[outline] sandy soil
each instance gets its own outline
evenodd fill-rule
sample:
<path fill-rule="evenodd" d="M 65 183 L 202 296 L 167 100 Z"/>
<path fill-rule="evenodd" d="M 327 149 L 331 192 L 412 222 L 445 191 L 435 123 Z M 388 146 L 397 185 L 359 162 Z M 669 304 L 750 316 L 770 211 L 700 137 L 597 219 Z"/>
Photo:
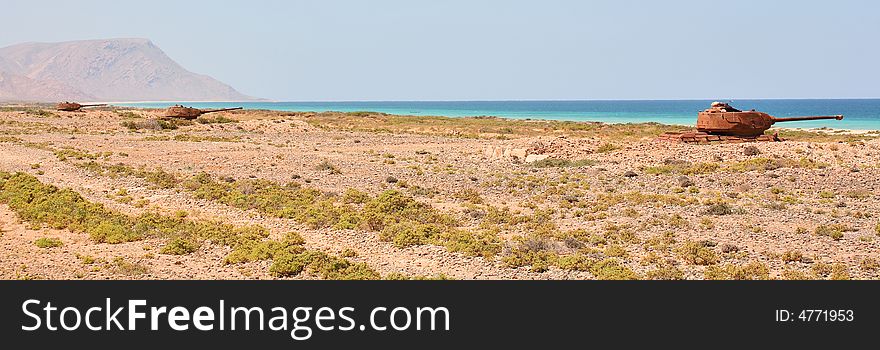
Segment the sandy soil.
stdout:
<path fill-rule="evenodd" d="M 702 279 L 708 267 L 688 262 L 678 248 L 686 242 L 703 242 L 720 257 L 715 266 L 741 266 L 755 261 L 768 267 L 770 278 L 784 278 L 794 271 L 815 279 L 828 276 L 813 275 L 815 264 L 841 264 L 851 278 L 878 278 L 876 259 L 880 258 L 878 235 L 880 176 L 880 139 L 845 142 L 787 142 L 748 144 L 691 145 L 658 143 L 645 136 L 513 133 L 504 137 L 479 132 L 477 138 L 427 127 L 417 130 L 396 130 L 393 125 L 374 131 L 323 126 L 308 113 L 242 112 L 221 114 L 239 122 L 218 124 L 196 123 L 173 130 L 130 130 L 121 123 L 157 117 L 157 111 L 135 109 L 136 119 L 109 109 L 41 116 L 19 111 L 1 111 L 0 171 L 30 173 L 46 183 L 75 190 L 88 199 L 125 213 L 188 211 L 193 218 L 217 219 L 236 224 L 261 224 L 277 235 L 290 231 L 301 232 L 308 247 L 336 254 L 348 249 L 358 252 L 351 260 L 366 263 L 379 272 L 429 276 L 440 274 L 457 279 L 594 279 L 592 272 L 550 267 L 546 272 L 526 266 L 512 267 L 503 259 L 520 237 L 532 234 L 522 227 L 505 227 L 498 234 L 509 246 L 493 260 L 449 252 L 445 247 L 432 245 L 399 248 L 364 230 L 310 229 L 291 220 L 275 218 L 199 199 L 180 189 L 158 189 L 135 177 L 104 177 L 76 165 L 76 160 L 61 160 L 50 150 L 71 147 L 93 153 L 106 153 L 101 162 L 161 169 L 186 176 L 201 172 L 236 178 L 260 178 L 282 183 L 293 181 L 328 192 L 341 193 L 350 187 L 373 194 L 405 184 L 417 199 L 468 222 L 469 215 L 482 206 L 507 207 L 529 216 L 539 210 L 552 210 L 551 221 L 560 233 L 578 229 L 604 236 L 615 226 L 633 234 L 635 238 L 615 245 L 625 252 L 610 254 L 604 244 L 593 244 L 601 256 L 613 256 L 642 279 L 661 267 L 672 267 L 689 279 Z M 163 241 L 149 240 L 120 244 L 96 244 L 83 234 L 34 227 L 20 221 L 8 207 L 0 205 L 0 278 L 82 278 L 229 279 L 268 278 L 268 262 L 227 265 L 222 262 L 229 248 L 207 244 L 192 254 L 180 256 L 158 254 Z M 808 159 L 822 166 L 786 166 L 736 170 L 715 170 L 686 175 L 656 170 L 671 164 L 717 164 L 722 169 L 755 159 L 794 160 Z M 574 167 L 538 167 L 522 161 L 529 155 L 588 162 Z M 840 240 L 813 233 L 821 224 L 847 227 Z M 706 204 L 722 199 L 736 210 L 726 215 L 708 214 Z M 146 273 L 133 273 L 112 263 L 117 256 L 145 267 Z M 44 236 L 60 238 L 64 245 L 56 248 L 38 248 L 33 241 Z M 120 203 L 112 194 L 124 188 L 135 201 Z M 558 241 L 548 250 L 564 255 L 572 251 Z M 334 174 L 315 166 L 325 160 L 340 170 Z M 783 259 L 785 253 L 801 254 L 804 259 Z M 132 204 L 145 198 L 150 204 L 142 209 Z M 466 198 L 462 193 L 477 193 L 481 201 Z M 757 154 L 743 152 L 747 146 L 757 147 Z M 669 236 L 665 249 L 655 242 Z"/>

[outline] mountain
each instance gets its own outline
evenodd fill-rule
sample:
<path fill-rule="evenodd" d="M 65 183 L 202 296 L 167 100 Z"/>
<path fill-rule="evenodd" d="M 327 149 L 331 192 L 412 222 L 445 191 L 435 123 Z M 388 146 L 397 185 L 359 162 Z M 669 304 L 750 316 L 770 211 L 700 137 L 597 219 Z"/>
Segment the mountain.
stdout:
<path fill-rule="evenodd" d="M 96 100 L 95 96 L 84 93 L 72 87 L 56 81 L 37 81 L 26 76 L 13 74 L 0 71 L 0 101 L 59 101 L 63 100 L 92 101 Z"/>
<path fill-rule="evenodd" d="M 26 43 L 0 48 L 0 100 L 39 101 L 75 100 L 80 101 L 245 101 L 254 99 L 211 77 L 190 72 L 174 61 L 148 39 L 107 39 L 53 43 Z"/>

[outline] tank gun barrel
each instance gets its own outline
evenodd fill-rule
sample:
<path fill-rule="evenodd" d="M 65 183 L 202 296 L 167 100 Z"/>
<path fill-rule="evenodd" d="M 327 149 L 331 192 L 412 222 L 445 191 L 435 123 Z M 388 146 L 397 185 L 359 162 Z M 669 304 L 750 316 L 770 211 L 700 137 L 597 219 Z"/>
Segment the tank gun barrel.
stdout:
<path fill-rule="evenodd" d="M 808 120 L 824 120 L 831 119 L 842 120 L 844 116 L 842 115 L 834 115 L 832 116 L 804 116 L 796 117 L 780 118 L 772 117 L 772 121 L 775 123 L 776 122 L 803 121 Z"/>
<path fill-rule="evenodd" d="M 92 107 L 107 106 L 107 104 L 82 104 L 81 107 Z"/>
<path fill-rule="evenodd" d="M 235 108 L 231 108 L 211 109 L 206 109 L 201 111 L 201 113 L 210 113 L 226 111 L 239 110 L 243 109 L 243 107 L 233 107 Z"/>

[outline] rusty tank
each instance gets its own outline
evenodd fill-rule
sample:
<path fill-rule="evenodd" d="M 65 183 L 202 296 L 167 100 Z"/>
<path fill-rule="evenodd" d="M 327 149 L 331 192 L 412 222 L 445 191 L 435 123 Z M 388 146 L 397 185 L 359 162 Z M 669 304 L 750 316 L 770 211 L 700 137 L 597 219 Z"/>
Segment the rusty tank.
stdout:
<path fill-rule="evenodd" d="M 208 113 L 212 113 L 225 111 L 240 110 L 244 107 L 225 108 L 219 109 L 200 109 L 191 107 L 187 107 L 180 105 L 176 105 L 166 109 L 163 116 L 167 118 L 171 118 L 188 119 L 188 120 L 195 119 L 204 114 Z"/>
<path fill-rule="evenodd" d="M 81 104 L 74 102 L 70 102 L 66 101 L 60 103 L 55 106 L 58 111 L 66 111 L 71 112 L 78 111 L 86 107 L 94 107 L 105 106 L 108 104 Z"/>
<path fill-rule="evenodd" d="M 820 116 L 808 116 L 781 118 L 774 117 L 766 113 L 753 110 L 747 111 L 742 111 L 731 106 L 727 103 L 721 102 L 713 102 L 709 108 L 698 113 L 696 130 L 666 133 L 660 136 L 660 140 L 689 143 L 736 142 L 775 141 L 782 141 L 777 134 L 767 136 L 765 132 L 777 122 L 783 122 L 809 120 L 824 120 L 831 119 L 842 120 L 844 115 Z"/>

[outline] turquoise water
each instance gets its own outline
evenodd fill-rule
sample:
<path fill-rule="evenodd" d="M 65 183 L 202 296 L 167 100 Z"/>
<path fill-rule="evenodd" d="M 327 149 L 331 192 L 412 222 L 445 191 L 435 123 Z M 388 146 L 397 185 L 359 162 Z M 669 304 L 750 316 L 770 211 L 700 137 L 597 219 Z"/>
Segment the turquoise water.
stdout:
<path fill-rule="evenodd" d="M 622 100 L 618 101 L 381 101 L 359 102 L 221 102 L 184 103 L 199 108 L 220 108 L 241 106 L 247 109 L 263 109 L 283 111 L 339 111 L 343 112 L 360 111 L 370 111 L 404 115 L 430 115 L 456 117 L 475 116 L 493 116 L 520 119 L 541 119 L 575 121 L 593 121 L 611 123 L 629 123 L 652 122 L 682 125 L 694 125 L 697 112 L 710 106 L 711 100 Z M 842 121 L 830 120 L 789 122 L 775 124 L 779 126 L 802 128 L 829 127 L 843 129 L 868 130 L 880 130 L 880 99 L 810 99 L 806 100 L 730 100 L 731 105 L 743 110 L 755 109 L 779 117 L 806 115 L 831 115 L 842 114 L 846 117 Z M 118 104 L 124 106 L 151 108 L 163 108 L 177 103 L 140 103 Z"/>

